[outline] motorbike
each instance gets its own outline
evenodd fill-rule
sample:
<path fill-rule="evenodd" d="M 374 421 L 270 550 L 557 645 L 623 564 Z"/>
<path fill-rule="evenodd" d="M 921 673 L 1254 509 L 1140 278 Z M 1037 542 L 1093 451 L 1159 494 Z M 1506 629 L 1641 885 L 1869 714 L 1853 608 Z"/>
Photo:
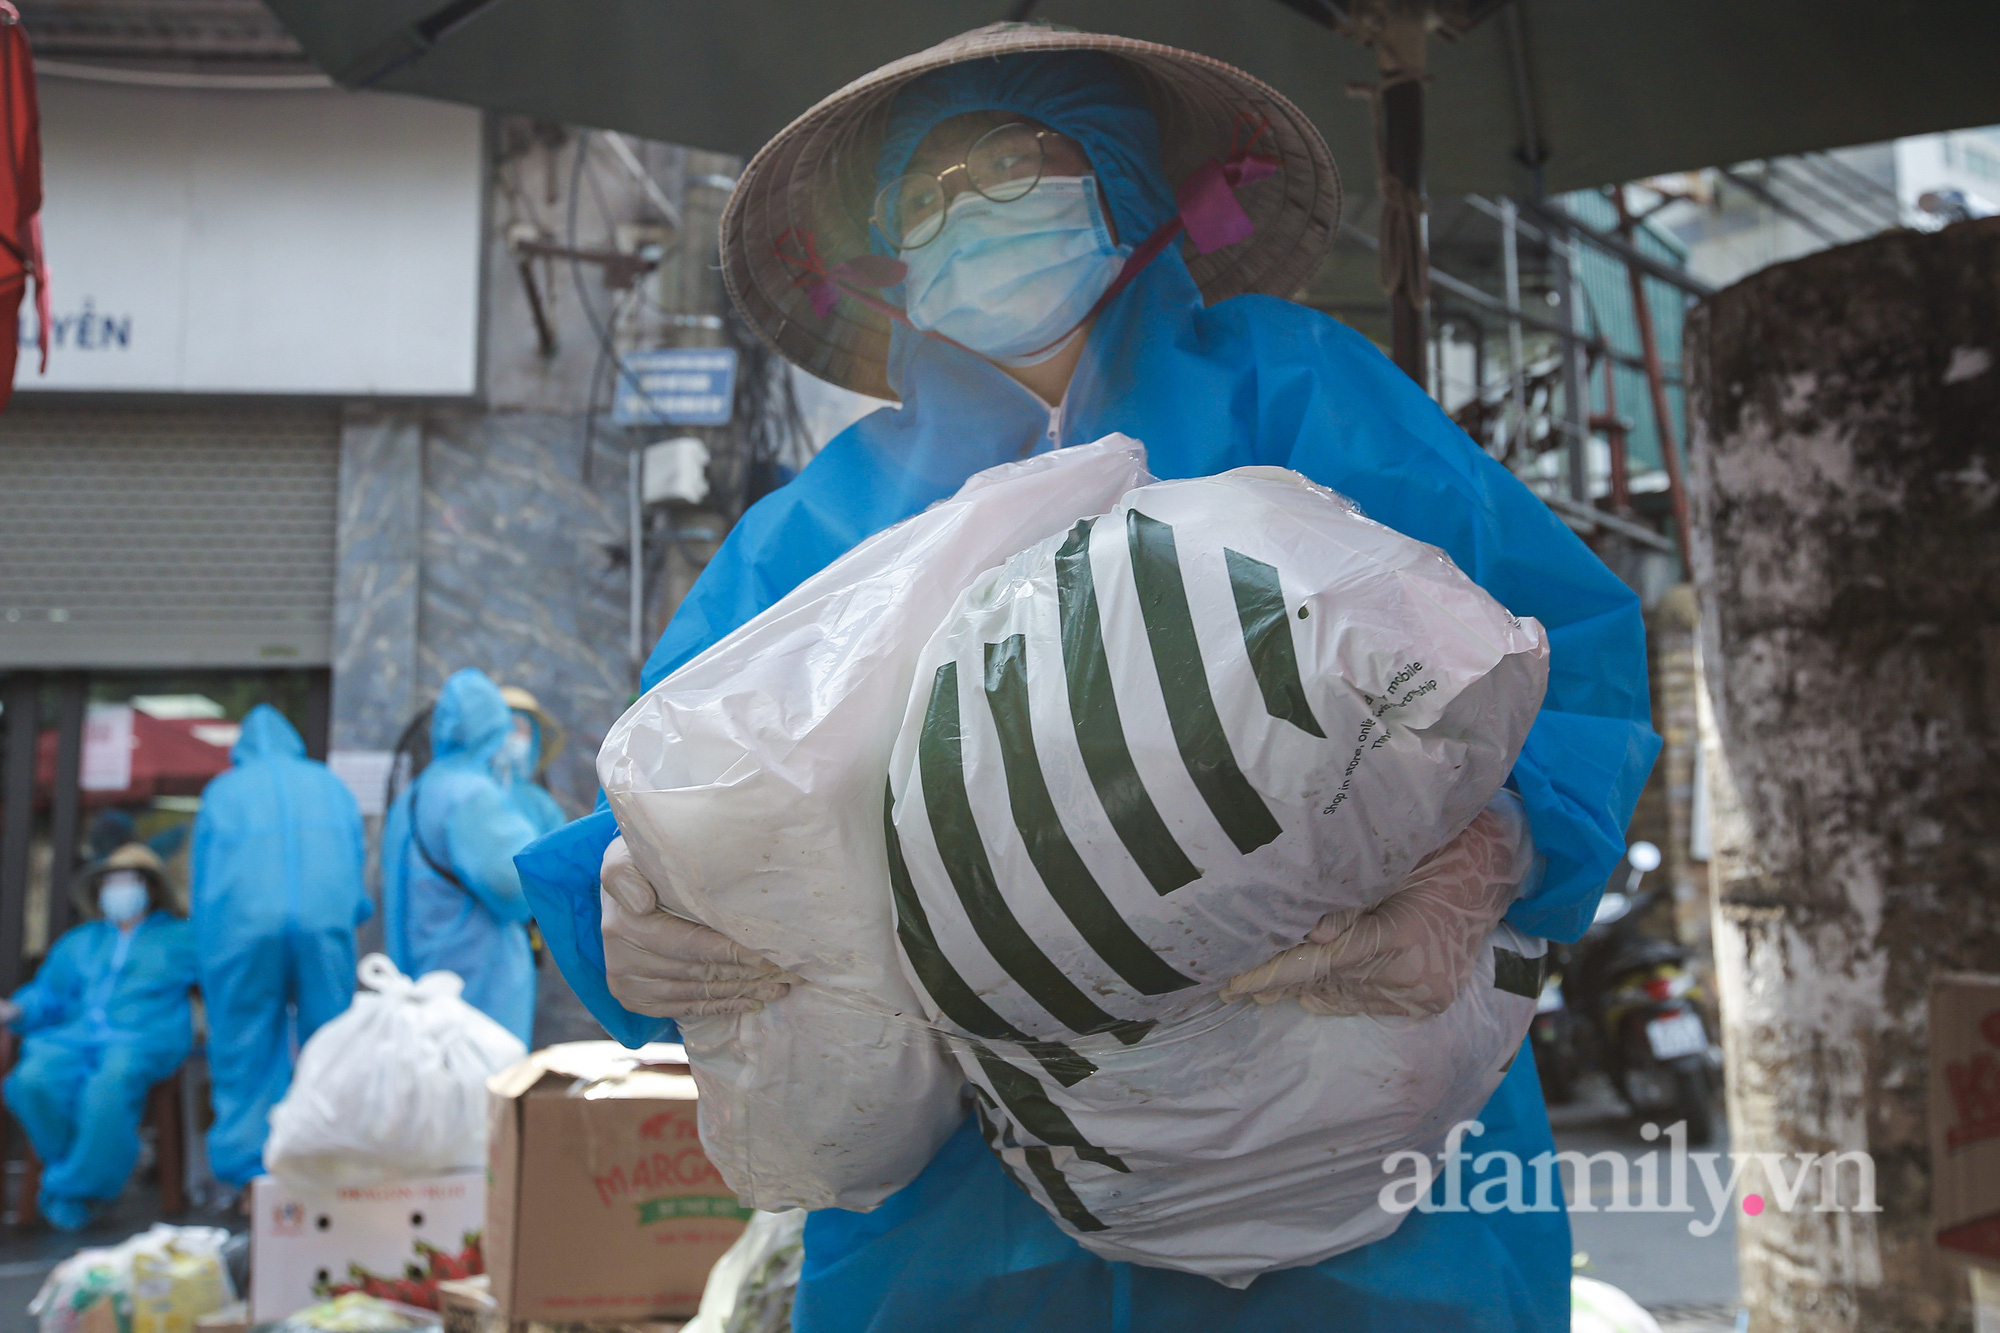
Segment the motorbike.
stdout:
<path fill-rule="evenodd" d="M 1635 1114 L 1685 1121 L 1690 1146 L 1711 1142 L 1715 1126 L 1714 1094 L 1721 1052 L 1714 1039 L 1709 998 L 1687 968 L 1688 951 L 1678 943 L 1643 932 L 1642 922 L 1662 891 L 1638 889 L 1643 876 L 1660 865 L 1660 851 L 1650 843 L 1636 842 L 1628 851 L 1629 873 L 1623 890 L 1606 892 L 1583 939 L 1570 948 L 1564 965 L 1563 998 L 1578 1027 L 1590 1033 L 1603 1068 L 1617 1092 Z"/>
<path fill-rule="evenodd" d="M 1537 999 L 1536 1011 L 1529 1032 L 1537 1072 L 1546 1103 L 1564 1106 L 1575 1099 L 1577 1080 L 1582 1070 L 1583 1056 L 1575 1012 L 1565 1002 L 1562 973 L 1567 957 L 1566 949 L 1552 941 L 1549 953 L 1550 969 Z"/>

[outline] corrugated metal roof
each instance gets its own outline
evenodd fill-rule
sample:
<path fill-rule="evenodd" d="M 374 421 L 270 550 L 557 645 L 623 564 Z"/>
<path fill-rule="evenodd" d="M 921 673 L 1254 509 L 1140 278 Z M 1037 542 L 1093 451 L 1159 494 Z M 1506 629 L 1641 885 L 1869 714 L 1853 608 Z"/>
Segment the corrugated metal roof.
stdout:
<path fill-rule="evenodd" d="M 1638 358 L 1642 349 L 1625 263 L 1590 246 L 1582 246 L 1578 272 L 1585 292 L 1585 328 L 1594 336 L 1604 336 L 1616 351 Z M 1683 292 L 1656 279 L 1645 278 L 1645 293 L 1652 312 L 1660 355 L 1668 377 L 1667 392 L 1675 439 L 1685 445 L 1684 393 L 1678 379 L 1681 369 L 1682 335 L 1687 299 Z M 1628 365 L 1609 367 L 1613 375 L 1617 414 L 1632 424 L 1627 446 L 1632 473 L 1662 469 L 1663 459 L 1645 372 Z M 1607 229 L 1617 226 L 1616 210 L 1610 200 L 1593 190 L 1563 196 L 1561 205 L 1584 223 Z M 1641 223 L 1636 241 L 1642 252 L 1678 266 L 1684 262 L 1684 252 L 1672 239 Z M 1605 410 L 1605 366 L 1601 364 L 1591 378 L 1590 412 L 1597 415 Z"/>

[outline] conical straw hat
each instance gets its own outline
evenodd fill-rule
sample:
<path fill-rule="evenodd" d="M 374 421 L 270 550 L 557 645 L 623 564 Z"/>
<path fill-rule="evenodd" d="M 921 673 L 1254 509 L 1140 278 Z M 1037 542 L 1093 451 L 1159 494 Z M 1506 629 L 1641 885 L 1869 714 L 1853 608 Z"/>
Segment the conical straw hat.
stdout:
<path fill-rule="evenodd" d="M 1190 271 L 1209 304 L 1251 291 L 1289 297 L 1317 270 L 1337 229 L 1342 204 L 1338 173 L 1322 135 L 1300 110 L 1269 85 L 1224 62 L 1172 47 L 1116 36 L 1066 30 L 1043 24 L 1000 23 L 969 32 L 875 70 L 826 98 L 776 135 L 747 165 L 722 217 L 720 242 L 724 281 L 739 310 L 764 342 L 801 368 L 836 385 L 881 398 L 895 398 L 886 377 L 890 321 L 859 302 L 844 298 L 826 318 L 816 313 L 798 268 L 779 257 L 780 238 L 810 234 L 826 267 L 869 253 L 868 221 L 876 188 L 876 163 L 896 94 L 915 78 L 948 65 L 1024 52 L 1096 51 L 1126 63 L 1160 124 L 1168 183 L 1177 185 L 1195 168 L 1240 146 L 1244 125 L 1267 124 L 1255 151 L 1278 159 L 1276 176 L 1245 186 L 1237 197 L 1256 227 L 1250 239 L 1199 256 L 1184 247 Z"/>

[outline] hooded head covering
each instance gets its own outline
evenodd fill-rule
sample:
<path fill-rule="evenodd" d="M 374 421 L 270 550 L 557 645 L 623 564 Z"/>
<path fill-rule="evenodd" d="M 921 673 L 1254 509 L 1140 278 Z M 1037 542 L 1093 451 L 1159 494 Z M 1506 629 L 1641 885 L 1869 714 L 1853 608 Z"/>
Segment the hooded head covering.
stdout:
<path fill-rule="evenodd" d="M 300 734 L 283 715 L 269 704 L 258 704 L 244 719 L 239 737 L 231 751 L 232 763 L 238 766 L 274 758 L 303 758 L 307 751 Z"/>
<path fill-rule="evenodd" d="M 981 111 L 1006 112 L 1039 122 L 1081 143 L 1105 194 L 1122 243 L 1136 243 L 1175 215 L 1176 205 L 1161 163 L 1160 133 L 1156 119 L 1124 68 L 1115 59 L 1097 52 L 1026 53 L 948 66 L 917 79 L 897 94 L 877 164 L 877 181 L 883 185 L 904 173 L 918 144 L 936 126 L 955 117 Z"/>
<path fill-rule="evenodd" d="M 512 711 L 497 685 L 482 671 L 468 667 L 455 673 L 446 680 L 432 715 L 431 740 L 433 761 L 462 755 L 483 763 L 490 760 L 513 727 Z"/>

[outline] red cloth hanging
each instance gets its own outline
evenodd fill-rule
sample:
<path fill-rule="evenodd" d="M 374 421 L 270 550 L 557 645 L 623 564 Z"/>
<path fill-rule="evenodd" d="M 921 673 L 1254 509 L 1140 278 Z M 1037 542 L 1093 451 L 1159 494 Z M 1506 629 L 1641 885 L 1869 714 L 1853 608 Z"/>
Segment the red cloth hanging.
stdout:
<path fill-rule="evenodd" d="M 43 259 L 39 213 L 43 199 L 38 107 L 33 61 L 28 37 L 13 4 L 0 0 L 0 141 L 0 240 L 0 349 L 0 409 L 11 399 L 18 353 L 20 308 L 31 276 L 35 283 L 40 371 L 47 372 L 50 312 L 46 267 Z"/>

